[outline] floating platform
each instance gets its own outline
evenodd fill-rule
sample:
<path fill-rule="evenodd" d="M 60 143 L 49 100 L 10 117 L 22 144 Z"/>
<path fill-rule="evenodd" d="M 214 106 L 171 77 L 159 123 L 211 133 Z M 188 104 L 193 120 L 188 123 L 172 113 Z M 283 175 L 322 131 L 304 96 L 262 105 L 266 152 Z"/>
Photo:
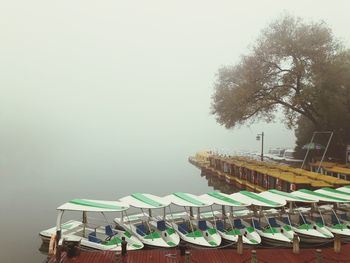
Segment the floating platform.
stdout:
<path fill-rule="evenodd" d="M 189 158 L 189 162 L 199 168 L 205 174 L 212 175 L 239 189 L 245 189 L 254 192 L 262 192 L 271 189 L 275 189 L 286 192 L 290 192 L 304 188 L 312 190 L 324 187 L 333 187 L 335 188 L 350 185 L 350 181 L 301 169 L 285 165 L 259 161 L 251 158 L 234 156 L 226 156 L 215 154 L 208 152 L 199 152 L 194 156 Z"/>
<path fill-rule="evenodd" d="M 99 252 L 87 252 L 82 251 L 79 257 L 71 258 L 67 258 L 65 252 L 62 256 L 62 263 L 123 263 L 171 263 L 186 262 L 186 256 L 180 256 L 180 251 L 177 249 L 153 249 L 149 250 L 145 250 L 129 251 L 127 256 L 123 258 L 116 257 L 114 252 L 109 251 Z M 316 249 L 301 249 L 299 254 L 293 254 L 292 249 L 255 249 L 257 262 L 279 263 L 282 262 L 295 263 L 306 262 L 311 263 L 316 262 L 317 257 L 322 257 L 322 263 L 346 262 L 350 262 L 350 244 L 342 246 L 340 253 L 335 253 L 332 247 L 322 249 L 321 253 L 317 255 Z M 211 263 L 233 263 L 252 262 L 252 249 L 245 249 L 242 255 L 238 254 L 235 249 L 190 249 L 190 262 Z M 54 263 L 55 259 L 49 261 L 49 263 Z"/>

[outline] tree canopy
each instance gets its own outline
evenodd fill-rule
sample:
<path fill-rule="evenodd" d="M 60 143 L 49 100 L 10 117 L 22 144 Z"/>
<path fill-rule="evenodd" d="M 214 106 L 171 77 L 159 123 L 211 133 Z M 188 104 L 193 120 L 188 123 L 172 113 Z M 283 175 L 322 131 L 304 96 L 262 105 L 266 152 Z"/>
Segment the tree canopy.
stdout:
<path fill-rule="evenodd" d="M 308 127 L 306 130 L 335 130 L 342 135 L 345 141 L 349 141 L 345 134 L 350 132 L 350 100 L 350 54 L 340 42 L 336 40 L 330 28 L 323 22 L 306 22 L 299 18 L 286 16 L 269 25 L 261 34 L 254 44 L 249 55 L 243 55 L 237 64 L 220 68 L 214 86 L 214 93 L 212 99 L 212 112 L 219 123 L 229 128 L 263 119 L 268 122 L 275 118 L 278 111 L 282 109 L 284 116 L 284 123 L 290 128 L 296 128 L 297 134 L 310 134 L 301 130 Z"/>

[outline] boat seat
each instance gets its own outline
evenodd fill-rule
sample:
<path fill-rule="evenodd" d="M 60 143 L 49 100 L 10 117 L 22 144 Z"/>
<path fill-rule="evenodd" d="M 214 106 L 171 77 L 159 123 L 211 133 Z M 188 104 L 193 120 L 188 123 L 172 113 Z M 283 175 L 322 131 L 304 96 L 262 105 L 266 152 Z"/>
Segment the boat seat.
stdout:
<path fill-rule="evenodd" d="M 161 221 L 157 221 L 157 229 L 161 231 L 165 231 L 167 229 L 166 224 L 164 220 L 159 220 Z"/>
<path fill-rule="evenodd" d="M 88 239 L 90 242 L 98 243 L 101 243 L 102 241 L 98 238 L 96 236 L 96 232 L 91 232 L 90 234 L 89 232 Z"/>
<path fill-rule="evenodd" d="M 224 224 L 223 221 L 219 220 L 217 221 L 216 222 L 216 229 L 221 232 L 225 232 Z"/>
<path fill-rule="evenodd" d="M 188 227 L 186 223 L 182 223 L 178 224 L 178 229 L 181 233 L 186 234 L 190 233 L 189 232 L 189 231 Z"/>
<path fill-rule="evenodd" d="M 258 220 L 254 219 L 253 218 L 253 223 L 255 228 L 261 230 L 262 230 L 262 228 Z"/>
<path fill-rule="evenodd" d="M 291 225 L 291 223 L 288 217 L 282 217 L 282 222 L 288 225 Z"/>
<path fill-rule="evenodd" d="M 268 221 L 271 227 L 280 227 L 280 226 L 277 222 L 275 218 L 268 218 Z"/>
<path fill-rule="evenodd" d="M 332 224 L 335 225 L 340 223 L 337 218 L 334 214 L 332 214 L 331 219 Z"/>
<path fill-rule="evenodd" d="M 111 226 L 110 225 L 106 225 L 108 226 L 105 226 L 105 234 L 110 237 L 114 236 L 114 235 L 117 233 L 113 231 Z"/>
<path fill-rule="evenodd" d="M 142 235 L 140 236 L 144 236 L 148 233 L 147 232 L 146 228 L 144 224 L 138 224 L 140 225 L 136 225 L 136 230 L 137 234 Z"/>
<path fill-rule="evenodd" d="M 238 229 L 244 229 L 245 228 L 243 224 L 242 223 L 241 219 L 234 219 L 233 224 L 234 222 L 234 227 Z"/>
<path fill-rule="evenodd" d="M 198 227 L 201 231 L 205 231 L 209 228 L 208 227 L 205 220 L 199 220 L 198 223 Z"/>

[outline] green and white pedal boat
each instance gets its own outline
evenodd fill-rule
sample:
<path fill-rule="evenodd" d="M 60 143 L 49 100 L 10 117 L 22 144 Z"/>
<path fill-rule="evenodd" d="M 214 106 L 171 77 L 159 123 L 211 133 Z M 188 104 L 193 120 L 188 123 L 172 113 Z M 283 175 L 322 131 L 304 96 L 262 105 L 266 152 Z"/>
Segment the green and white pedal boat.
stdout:
<path fill-rule="evenodd" d="M 276 200 L 272 200 L 264 197 L 258 194 L 247 191 L 240 191 L 240 192 L 230 195 L 243 202 L 249 202 L 252 206 L 259 207 L 260 211 L 255 213 L 255 214 L 251 219 L 252 225 L 256 231 L 262 239 L 263 243 L 268 245 L 285 246 L 290 246 L 291 244 L 294 233 L 291 228 L 285 228 L 281 225 L 276 222 L 276 218 L 273 216 L 266 216 L 263 210 L 264 209 L 278 208 L 283 207 L 286 203 L 286 201 L 282 199 Z"/>
<path fill-rule="evenodd" d="M 350 233 L 349 229 L 337 219 L 338 220 L 331 220 L 331 216 L 326 221 L 320 211 L 318 211 L 319 215 L 313 216 L 314 210 L 311 214 L 312 218 L 309 219 L 314 224 L 313 226 L 314 228 L 330 238 L 333 238 L 334 234 L 338 234 L 345 237 L 349 237 Z M 350 199 L 346 199 L 338 197 L 335 193 L 331 195 L 329 194 L 323 194 L 328 191 L 316 192 L 318 191 L 311 191 L 306 189 L 302 189 L 291 193 L 295 195 L 306 198 L 318 198 L 319 202 L 330 203 L 334 204 L 349 203 Z"/>
<path fill-rule="evenodd" d="M 115 218 L 114 220 L 118 225 L 137 236 L 144 244 L 150 246 L 168 248 L 175 247 L 180 243 L 180 238 L 172 226 L 165 222 L 165 210 L 170 204 L 170 202 L 161 197 L 150 194 L 140 193 L 135 193 L 120 199 L 120 200 L 135 208 L 141 209 L 142 214 L 128 215 L 124 211 L 121 218 Z M 151 212 L 155 209 L 162 209 L 163 213 L 163 217 L 153 217 Z M 144 209 L 148 210 L 147 214 Z"/>
<path fill-rule="evenodd" d="M 183 240 L 191 244 L 197 246 L 212 247 L 218 247 L 221 243 L 222 239 L 216 228 L 208 226 L 207 220 L 200 218 L 200 208 L 211 206 L 213 203 L 207 201 L 200 197 L 187 193 L 177 192 L 170 195 L 163 197 L 168 201 L 178 206 L 184 207 L 185 211 L 186 212 L 169 215 L 167 216 L 167 220 L 173 225 L 175 230 L 180 236 Z M 193 208 L 197 208 L 197 217 L 194 217 Z M 186 207 L 189 208 L 189 212 L 187 211 Z"/>
<path fill-rule="evenodd" d="M 89 249 L 102 250 L 121 251 L 121 244 L 123 236 L 127 242 L 127 250 L 134 250 L 143 248 L 145 246 L 138 239 L 129 232 L 115 229 L 111 224 L 102 225 L 92 222 L 88 222 L 87 213 L 101 213 L 122 212 L 129 208 L 127 204 L 119 202 L 113 201 L 92 200 L 86 199 L 74 199 L 56 208 L 58 211 L 57 222 L 56 226 L 40 232 L 40 235 L 44 242 L 49 242 L 53 235 L 57 236 L 60 244 L 64 240 L 71 240 L 80 241 L 82 247 Z M 75 220 L 70 220 L 64 223 L 61 223 L 63 215 L 67 211 L 82 212 L 83 216 L 82 222 Z M 101 219 L 106 218 L 104 215 Z"/>
<path fill-rule="evenodd" d="M 242 236 L 242 240 L 244 244 L 251 245 L 256 245 L 261 243 L 261 239 L 258 233 L 250 226 L 246 227 L 242 225 L 239 218 L 233 217 L 232 213 L 226 213 L 225 207 L 229 207 L 231 211 L 244 208 L 250 205 L 250 203 L 246 203 L 238 200 L 229 195 L 223 193 L 217 192 L 211 192 L 199 196 L 204 199 L 222 207 L 222 213 L 215 211 L 213 213 L 209 212 L 205 213 L 201 213 L 201 218 L 207 218 L 208 222 L 208 227 L 215 227 L 223 239 L 232 242 L 237 242 L 239 236 Z"/>
<path fill-rule="evenodd" d="M 302 197 L 285 192 L 273 189 L 258 194 L 268 199 L 279 201 L 284 200 L 288 203 L 290 208 L 286 211 L 282 211 L 280 216 L 276 218 L 277 224 L 281 225 L 286 224 L 282 227 L 286 230 L 290 228 L 297 234 L 301 242 L 310 243 L 321 243 L 328 242 L 329 236 L 324 234 L 320 228 L 314 224 L 310 224 L 306 218 L 306 216 L 302 214 L 302 210 L 298 209 L 294 209 L 295 203 L 312 204 L 316 204 L 319 200 L 315 198 L 308 198 Z M 320 229 L 321 231 L 316 230 Z"/>
<path fill-rule="evenodd" d="M 321 220 L 320 218 L 319 222 L 324 224 L 327 229 L 335 235 L 339 235 L 344 240 L 350 241 L 350 231 L 348 222 L 344 222 L 340 220 L 340 215 L 339 217 L 333 208 L 330 209 L 320 210 Z M 335 200 L 331 202 L 335 204 L 344 203 L 350 203 L 350 194 L 326 187 L 327 188 L 322 188 L 314 191 L 313 193 L 319 197 L 320 201 L 323 201 L 325 199 L 329 200 L 330 198 Z M 337 207 L 338 205 L 334 206 Z"/>

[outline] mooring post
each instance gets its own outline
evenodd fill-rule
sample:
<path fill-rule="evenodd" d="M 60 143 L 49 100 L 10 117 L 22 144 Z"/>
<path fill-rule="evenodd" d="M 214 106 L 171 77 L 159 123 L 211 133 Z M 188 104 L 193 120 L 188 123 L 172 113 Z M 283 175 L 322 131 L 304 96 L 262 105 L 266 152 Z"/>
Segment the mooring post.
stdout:
<path fill-rule="evenodd" d="M 334 238 L 334 251 L 335 253 L 339 253 L 341 250 L 341 239 L 339 235 L 337 233 Z"/>
<path fill-rule="evenodd" d="M 322 263 L 322 250 L 320 249 L 316 249 L 316 263 Z"/>
<path fill-rule="evenodd" d="M 252 250 L 251 253 L 251 263 L 257 263 L 257 261 L 256 250 Z"/>
<path fill-rule="evenodd" d="M 185 253 L 185 261 L 186 263 L 190 263 L 190 258 L 191 254 L 190 251 L 187 250 Z"/>
<path fill-rule="evenodd" d="M 121 252 L 120 251 L 116 251 L 115 254 L 115 263 L 121 263 L 122 262 L 121 257 Z"/>
<path fill-rule="evenodd" d="M 299 254 L 300 250 L 299 242 L 299 238 L 297 234 L 294 234 L 293 239 L 293 253 L 295 254 Z"/>
<path fill-rule="evenodd" d="M 244 254 L 243 253 L 243 240 L 242 235 L 240 235 L 238 236 L 237 245 L 237 253 L 240 255 Z"/>

